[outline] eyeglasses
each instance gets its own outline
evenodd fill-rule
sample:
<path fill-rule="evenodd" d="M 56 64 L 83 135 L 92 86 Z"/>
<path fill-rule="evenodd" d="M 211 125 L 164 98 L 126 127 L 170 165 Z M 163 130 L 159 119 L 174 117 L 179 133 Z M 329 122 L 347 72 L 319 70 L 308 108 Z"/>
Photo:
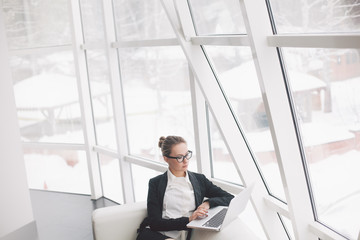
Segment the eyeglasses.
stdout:
<path fill-rule="evenodd" d="M 175 159 L 180 163 L 184 161 L 186 157 L 187 161 L 188 160 L 192 157 L 192 151 L 188 150 L 189 151 L 185 154 L 187 155 L 174 157 L 165 155 L 165 157 L 173 159 Z"/>

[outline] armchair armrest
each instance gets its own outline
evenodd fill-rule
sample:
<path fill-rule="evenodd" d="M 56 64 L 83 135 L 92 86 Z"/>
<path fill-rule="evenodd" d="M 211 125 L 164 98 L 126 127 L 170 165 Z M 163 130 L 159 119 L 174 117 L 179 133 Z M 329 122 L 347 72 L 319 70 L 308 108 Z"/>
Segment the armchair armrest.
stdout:
<path fill-rule="evenodd" d="M 147 215 L 147 211 L 146 202 L 140 202 L 138 203 L 134 203 L 115 206 L 102 208 L 97 209 L 93 211 L 92 216 L 92 223 L 94 239 L 97 240 L 109 240 L 132 239 L 136 239 L 137 233 L 137 229 L 142 221 Z"/>

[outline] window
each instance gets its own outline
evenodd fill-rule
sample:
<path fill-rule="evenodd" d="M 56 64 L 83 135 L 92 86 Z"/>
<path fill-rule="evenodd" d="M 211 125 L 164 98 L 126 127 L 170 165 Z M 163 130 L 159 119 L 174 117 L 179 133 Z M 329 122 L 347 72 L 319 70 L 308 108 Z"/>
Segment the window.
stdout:
<path fill-rule="evenodd" d="M 235 0 L 226 0 L 222 1 L 210 0 L 190 0 L 189 3 L 195 28 L 198 35 L 226 34 L 242 34 L 246 33 L 245 27 L 243 22 L 243 18 L 241 12 L 239 2 Z"/>
<path fill-rule="evenodd" d="M 360 211 L 358 203 L 360 199 L 360 178 L 358 172 L 359 160 L 360 99 L 359 94 L 360 88 L 360 74 L 358 70 L 360 65 L 350 71 L 340 67 L 336 64 L 336 56 L 345 56 L 350 50 L 344 49 L 340 50 L 324 49 L 290 49 L 283 49 L 285 63 L 287 67 L 289 81 L 292 91 L 303 144 L 310 176 L 318 220 L 346 236 L 355 239 L 358 233 L 358 228 L 355 223 L 360 222 L 359 215 L 353 213 Z"/>
<path fill-rule="evenodd" d="M 90 194 L 90 186 L 87 165 L 86 155 L 84 151 L 62 150 L 47 150 L 25 149 L 24 152 L 24 158 L 28 180 L 29 188 L 64 192 L 68 192 L 86 194 Z"/>
<path fill-rule="evenodd" d="M 46 54 L 15 55 L 11 60 L 11 66 L 13 70 L 14 88 L 17 109 L 21 134 L 23 141 L 34 142 L 71 143 L 84 143 L 78 93 L 77 82 L 74 71 L 74 63 L 72 51 L 63 51 Z"/>
<path fill-rule="evenodd" d="M 278 213 L 279 217 L 284 225 L 284 227 L 286 230 L 287 234 L 290 240 L 291 239 L 296 239 L 294 233 L 292 225 L 290 219 L 286 217 L 279 214 Z"/>
<path fill-rule="evenodd" d="M 162 173 L 160 173 L 160 172 L 139 166 L 135 165 L 132 165 L 133 181 L 133 185 L 135 194 L 135 198 L 136 202 L 145 201 L 146 201 L 148 192 L 148 184 L 150 179 Z"/>
<path fill-rule="evenodd" d="M 246 47 L 236 47 L 228 46 L 224 47 L 216 46 L 204 46 L 206 52 L 212 63 L 220 84 L 223 89 L 226 96 L 230 102 L 232 108 L 237 118 L 240 123 L 245 134 L 246 139 L 249 143 L 251 150 L 255 153 L 256 159 L 260 166 L 271 193 L 285 201 L 285 195 L 283 189 L 272 140 L 267 116 L 265 109 L 259 84 L 250 48 Z"/>
<path fill-rule="evenodd" d="M 117 37 L 118 41 L 139 40 L 174 38 L 175 36 L 160 1 L 156 0 L 149 0 L 145 1 L 137 0 L 113 0 Z"/>
<path fill-rule="evenodd" d="M 211 154 L 212 164 L 212 177 L 220 179 L 229 182 L 237 184 L 243 185 L 238 172 L 235 167 L 232 159 L 224 142 L 223 138 L 217 125 L 211 113 L 209 112 L 209 123 L 211 142 L 211 148 L 212 156 Z"/>
<path fill-rule="evenodd" d="M 333 33 L 360 32 L 360 27 L 359 23 L 360 19 L 360 6 L 358 0 L 328 0 L 310 1 L 306 0 L 302 1 L 294 0 L 289 0 L 283 1 L 277 0 L 270 0 L 273 14 L 275 21 L 278 33 Z"/>
<path fill-rule="evenodd" d="M 113 108 L 111 94 L 111 89 L 107 56 L 105 51 L 101 49 L 95 50 L 87 50 L 86 55 L 91 94 L 92 100 L 92 104 L 93 114 L 95 122 L 96 140 L 97 144 L 103 146 L 113 149 L 117 149 L 116 142 L 116 135 L 114 120 Z"/>
<path fill-rule="evenodd" d="M 130 153 L 137 156 L 148 158 L 163 162 L 157 144 L 160 136 L 176 135 L 183 136 L 188 143 L 189 148 L 194 145 L 193 121 L 192 113 L 191 96 L 189 86 L 189 77 L 187 61 L 180 48 L 181 47 L 154 47 L 152 48 L 132 48 L 119 50 L 126 115 Z M 195 155 L 190 162 L 196 166 Z"/>
<path fill-rule="evenodd" d="M 40 1 L 22 0 L 4 0 L 2 4 L 5 18 L 5 23 L 9 47 L 12 49 L 16 49 L 40 47 L 65 45 L 71 43 L 70 19 L 69 10 L 69 1 L 65 0 L 50 1 L 38 0 Z"/>
<path fill-rule="evenodd" d="M 83 27 L 83 31 L 84 39 L 85 43 L 92 42 L 101 43 L 105 43 L 104 40 L 105 35 L 104 32 L 105 28 L 104 24 L 103 15 L 104 15 L 101 1 L 97 0 L 80 0 L 81 8 L 81 15 Z"/>
<path fill-rule="evenodd" d="M 103 193 L 105 197 L 114 201 L 118 203 L 123 204 L 122 182 L 120 174 L 120 171 L 119 160 L 108 156 L 99 154 L 99 162 L 101 171 L 101 175 L 102 183 Z"/>

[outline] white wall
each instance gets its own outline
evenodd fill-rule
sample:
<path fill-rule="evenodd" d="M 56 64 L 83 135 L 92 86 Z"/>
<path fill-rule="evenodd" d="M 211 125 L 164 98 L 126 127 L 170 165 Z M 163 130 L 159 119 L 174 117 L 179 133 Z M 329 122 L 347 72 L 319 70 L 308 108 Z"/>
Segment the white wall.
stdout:
<path fill-rule="evenodd" d="M 15 102 L 12 83 L 12 78 L 8 60 L 9 56 L 8 52 L 4 26 L 4 17 L 2 11 L 2 4 L 0 1 L 0 238 L 11 233 L 29 223 L 34 221 L 26 175 L 20 138 L 20 134 L 15 106 Z"/>

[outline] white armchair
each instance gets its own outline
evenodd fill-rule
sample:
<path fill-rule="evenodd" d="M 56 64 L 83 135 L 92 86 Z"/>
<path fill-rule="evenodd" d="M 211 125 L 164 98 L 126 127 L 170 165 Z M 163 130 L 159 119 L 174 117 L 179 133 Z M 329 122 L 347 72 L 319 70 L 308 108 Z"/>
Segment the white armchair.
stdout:
<path fill-rule="evenodd" d="M 92 221 L 94 240 L 135 240 L 137 235 L 137 229 L 142 221 L 147 215 L 146 202 L 140 202 L 138 203 L 134 203 L 114 206 L 101 208 L 94 210 L 92 214 Z"/>
<path fill-rule="evenodd" d="M 135 240 L 137 235 L 137 229 L 142 221 L 147 216 L 146 202 L 141 202 L 137 203 L 134 203 L 102 208 L 94 210 L 92 216 L 93 234 L 95 240 Z M 192 236 L 193 240 L 222 240 L 233 239 L 236 235 L 236 239 L 259 240 L 250 229 L 238 218 L 228 226 L 219 232 L 199 230 L 194 230 Z"/>

